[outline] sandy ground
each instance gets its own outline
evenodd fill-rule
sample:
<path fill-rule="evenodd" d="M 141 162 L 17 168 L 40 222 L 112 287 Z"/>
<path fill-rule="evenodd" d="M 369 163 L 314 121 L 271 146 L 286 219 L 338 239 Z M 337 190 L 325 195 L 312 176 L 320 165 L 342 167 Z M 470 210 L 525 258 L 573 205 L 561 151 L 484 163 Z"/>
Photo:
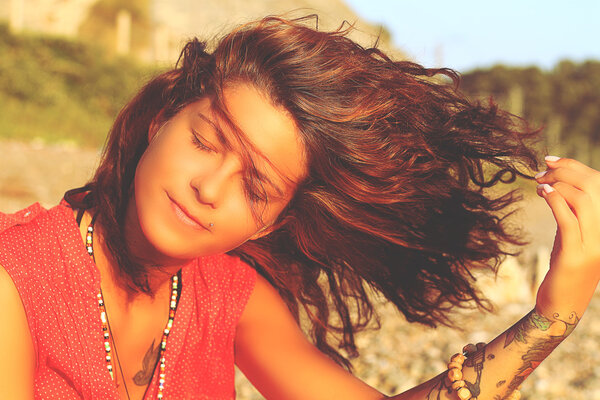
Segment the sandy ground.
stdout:
<path fill-rule="evenodd" d="M 525 228 L 524 235 L 532 241 L 520 258 L 507 260 L 505 270 L 498 283 L 482 278 L 482 287 L 498 305 L 496 314 L 470 314 L 462 318 L 463 332 L 442 328 L 430 329 L 406 323 L 395 310 L 383 305 L 379 308 L 384 325 L 380 331 L 362 333 L 358 340 L 362 355 L 355 361 L 356 375 L 387 394 L 399 393 L 435 375 L 444 369 L 444 360 L 461 348 L 464 343 L 490 340 L 519 319 L 533 307 L 533 285 L 545 271 L 555 230 L 555 225 L 546 203 L 534 194 L 526 198 L 516 221 Z M 37 201 L 47 208 L 57 203 L 67 189 L 83 185 L 91 175 L 97 163 L 99 151 L 83 150 L 72 146 L 50 145 L 0 140 L 0 211 L 12 212 Z M 524 385 L 522 391 L 524 399 L 577 400 L 600 400 L 600 295 L 597 290 L 595 298 L 575 332 L 545 361 Z M 239 399 L 258 399 L 262 398 L 239 373 L 236 384 Z"/>

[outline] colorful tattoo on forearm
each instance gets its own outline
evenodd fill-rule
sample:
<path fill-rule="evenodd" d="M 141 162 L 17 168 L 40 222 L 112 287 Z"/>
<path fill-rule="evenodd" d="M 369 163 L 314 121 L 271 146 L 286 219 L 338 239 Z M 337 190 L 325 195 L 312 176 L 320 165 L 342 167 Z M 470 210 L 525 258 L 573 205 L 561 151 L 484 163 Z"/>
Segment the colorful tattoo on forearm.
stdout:
<path fill-rule="evenodd" d="M 464 366 L 472 367 L 476 373 L 476 379 L 474 384 L 467 380 L 465 380 L 466 387 L 471 393 L 473 398 L 476 398 L 480 395 L 481 391 L 480 385 L 481 381 L 481 377 L 483 370 L 483 365 L 486 359 L 485 352 L 486 348 L 484 347 L 479 350 L 473 354 L 469 356 L 465 361 Z M 488 359 L 492 359 L 494 358 L 493 354 L 488 355 Z"/>
<path fill-rule="evenodd" d="M 564 319 L 557 313 L 553 315 L 553 320 L 546 318 L 533 310 L 507 331 L 504 344 L 504 348 L 508 347 L 513 341 L 528 345 L 528 350 L 522 357 L 523 362 L 515 375 L 508 385 L 507 393 L 510 393 L 518 388 L 522 383 L 553 350 L 574 330 L 580 319 L 574 312 L 569 315 L 568 319 Z M 546 333 L 546 335 L 540 336 L 540 332 Z"/>
<path fill-rule="evenodd" d="M 580 319 L 574 311 L 565 320 L 560 314 L 556 313 L 549 319 L 533 310 L 505 332 L 504 348 L 514 343 L 520 343 L 527 346 L 526 353 L 521 357 L 523 361 L 516 374 L 512 379 L 501 379 L 496 384 L 496 388 L 506 387 L 507 396 L 495 395 L 493 400 L 503 400 L 519 387 L 522 383 L 545 358 L 574 330 Z M 485 347 L 467 358 L 464 365 L 473 368 L 476 374 L 475 382 L 465 381 L 467 387 L 475 399 L 481 394 L 481 379 L 485 361 L 495 359 L 493 354 L 486 355 Z M 442 400 L 442 393 L 450 394 L 453 390 L 447 384 L 444 373 L 442 373 L 427 395 L 427 400 Z"/>

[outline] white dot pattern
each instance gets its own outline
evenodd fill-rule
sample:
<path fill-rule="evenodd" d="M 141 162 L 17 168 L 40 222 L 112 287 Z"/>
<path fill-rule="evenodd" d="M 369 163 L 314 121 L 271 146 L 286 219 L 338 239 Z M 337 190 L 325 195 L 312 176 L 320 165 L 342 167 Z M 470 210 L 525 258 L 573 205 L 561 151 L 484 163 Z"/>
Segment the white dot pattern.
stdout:
<path fill-rule="evenodd" d="M 87 253 L 71 209 L 64 202 L 46 211 L 37 203 L 14 214 L 0 214 L 0 263 L 12 278 L 23 302 L 33 340 L 36 357 L 35 399 L 120 399 L 115 385 L 106 369 L 101 325 L 96 297 L 100 287 L 100 274 Z M 254 287 L 256 272 L 241 260 L 223 254 L 195 260 L 183 268 L 181 296 L 166 350 L 166 382 L 164 392 L 164 399 L 234 399 L 234 340 L 236 324 Z M 158 387 L 158 374 L 156 369 L 144 400 L 156 399 Z"/>

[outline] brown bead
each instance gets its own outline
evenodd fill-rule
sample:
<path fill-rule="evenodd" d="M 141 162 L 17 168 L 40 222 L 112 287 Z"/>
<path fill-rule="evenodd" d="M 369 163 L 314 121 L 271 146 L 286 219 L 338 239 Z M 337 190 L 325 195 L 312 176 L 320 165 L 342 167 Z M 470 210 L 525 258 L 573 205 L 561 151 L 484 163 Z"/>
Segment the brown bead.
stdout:
<path fill-rule="evenodd" d="M 453 368 L 448 370 L 448 374 L 447 375 L 449 379 L 453 382 L 458 380 L 462 380 L 463 376 L 461 369 Z"/>
<path fill-rule="evenodd" d="M 480 342 L 476 344 L 476 346 L 477 350 L 481 350 L 482 348 L 486 346 L 486 343 L 484 342 Z"/>
<path fill-rule="evenodd" d="M 450 360 L 452 362 L 456 362 L 462 365 L 464 362 L 466 358 L 463 354 L 459 353 L 457 353 L 453 355 Z"/>
<path fill-rule="evenodd" d="M 463 349 L 463 353 L 465 353 L 468 355 L 469 355 L 476 352 L 477 351 L 477 347 L 475 345 L 471 344 L 467 344 Z"/>
<path fill-rule="evenodd" d="M 466 384 L 464 380 L 460 380 L 453 382 L 451 386 L 454 391 L 455 389 L 455 391 L 461 388 L 466 386 Z"/>
<path fill-rule="evenodd" d="M 472 394 L 471 393 L 466 387 L 461 387 L 463 388 L 458 389 L 456 393 L 460 400 L 468 400 L 472 398 Z"/>

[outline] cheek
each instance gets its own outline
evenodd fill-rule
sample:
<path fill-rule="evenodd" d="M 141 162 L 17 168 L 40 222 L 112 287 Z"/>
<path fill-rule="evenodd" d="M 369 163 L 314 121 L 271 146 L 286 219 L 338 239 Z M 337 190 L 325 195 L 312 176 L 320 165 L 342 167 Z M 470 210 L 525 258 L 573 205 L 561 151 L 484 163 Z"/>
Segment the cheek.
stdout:
<path fill-rule="evenodd" d="M 140 159 L 136 171 L 134 180 L 135 184 L 136 193 L 142 195 L 146 194 L 153 195 L 157 189 L 164 188 L 171 184 L 175 184 L 185 178 L 188 173 L 190 155 L 189 154 L 190 150 L 176 141 L 169 132 L 165 132 L 153 140 Z"/>
<path fill-rule="evenodd" d="M 278 202 L 265 209 L 258 208 L 257 211 L 260 218 L 257 220 L 244 196 L 237 204 L 238 208 L 236 212 L 237 217 L 237 223 L 229 224 L 232 230 L 237 231 L 239 236 L 244 235 L 244 241 L 254 236 L 262 230 L 274 224 L 280 214 L 285 208 L 288 202 Z"/>
<path fill-rule="evenodd" d="M 227 234 L 231 239 L 238 240 L 242 239 L 245 241 L 247 238 L 252 236 L 258 228 L 257 224 L 244 196 L 234 195 L 229 198 L 227 207 L 219 212 L 215 215 L 218 219 L 222 229 L 215 229 L 215 232 L 222 232 Z"/>
<path fill-rule="evenodd" d="M 134 190 L 136 198 L 136 203 L 142 203 L 149 201 L 151 202 L 156 191 L 156 183 L 160 181 L 156 178 L 160 175 L 161 167 L 160 163 L 156 160 L 156 156 L 150 151 L 146 151 L 142 156 L 135 171 L 134 182 Z"/>
<path fill-rule="evenodd" d="M 148 236 L 149 223 L 152 224 L 152 218 L 148 218 L 159 205 L 157 200 L 159 200 L 157 188 L 152 184 L 156 182 L 153 178 L 154 173 L 153 168 L 153 164 L 149 162 L 149 155 L 145 152 L 137 166 L 134 178 L 134 198 L 133 198 L 136 214 L 140 227 L 146 236 Z"/>

